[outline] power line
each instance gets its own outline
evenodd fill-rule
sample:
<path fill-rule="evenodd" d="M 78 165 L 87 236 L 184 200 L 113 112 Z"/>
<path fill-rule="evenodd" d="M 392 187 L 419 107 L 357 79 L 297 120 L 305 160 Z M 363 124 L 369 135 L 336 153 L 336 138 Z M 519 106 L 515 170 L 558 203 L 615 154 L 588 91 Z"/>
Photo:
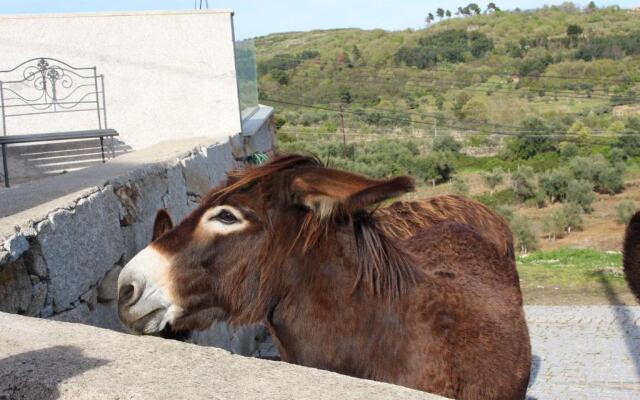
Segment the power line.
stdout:
<path fill-rule="evenodd" d="M 499 76 L 506 76 L 511 78 L 516 77 L 520 79 L 534 78 L 539 79 L 544 79 L 548 78 L 553 79 L 579 80 L 581 81 L 588 80 L 598 82 L 621 83 L 629 83 L 629 81 L 637 83 L 640 82 L 640 79 L 623 79 L 601 78 L 594 78 L 583 76 L 552 75 L 538 74 L 532 74 L 521 76 L 516 72 L 502 72 L 492 71 L 488 74 Z M 438 72 L 457 73 L 456 71 L 447 69 L 437 68 L 421 69 L 410 66 L 401 67 L 395 66 L 384 66 L 383 68 L 388 69 L 401 70 L 406 72 L 407 68 L 413 71 L 424 72 Z M 310 59 L 303 60 L 292 56 L 276 55 L 270 59 L 281 59 L 293 61 L 299 64 L 306 61 L 308 62 L 312 61 L 321 66 L 322 60 Z M 345 67 L 350 68 L 375 69 L 375 68 L 361 65 L 348 67 L 345 63 Z M 329 60 L 324 63 L 330 64 Z M 636 73 L 640 73 L 640 71 L 636 71 Z"/>
<path fill-rule="evenodd" d="M 591 90 L 591 92 L 580 96 L 577 92 L 581 89 L 573 90 L 565 90 L 561 89 L 549 90 L 542 88 L 538 89 L 525 87 L 519 89 L 498 87 L 492 83 L 486 82 L 475 83 L 461 80 L 441 79 L 433 83 L 428 86 L 414 81 L 415 77 L 401 77 L 378 71 L 376 75 L 363 73 L 349 70 L 349 74 L 338 74 L 341 79 L 343 75 L 352 75 L 350 76 L 345 76 L 344 79 L 361 81 L 371 79 L 383 78 L 396 79 L 405 79 L 401 84 L 377 81 L 376 84 L 381 85 L 407 86 L 415 88 L 419 88 L 433 91 L 439 89 L 437 86 L 442 84 L 454 86 L 457 85 L 467 85 L 454 89 L 468 91 L 485 92 L 489 91 L 507 93 L 529 93 L 535 95 L 541 90 L 549 91 L 554 97 L 571 98 L 584 100 L 589 99 L 598 99 L 609 100 L 615 96 L 622 96 L 622 100 L 633 99 L 637 99 L 637 97 L 628 97 L 603 90 Z M 333 78 L 328 74 L 314 74 L 307 71 L 292 70 L 297 74 L 303 74 L 318 78 Z M 469 86 L 481 86 L 475 88 Z"/>
<path fill-rule="evenodd" d="M 547 135 L 550 137 L 569 137 L 573 135 L 579 138 L 590 137 L 577 134 L 570 134 L 565 132 L 553 134 L 544 134 L 545 133 L 534 134 L 538 131 L 489 131 L 485 132 L 481 129 L 476 128 L 458 127 L 445 124 L 439 124 L 439 126 L 458 131 L 469 131 L 496 135 L 518 137 L 526 136 L 533 137 L 544 137 Z M 321 110 L 338 113 L 344 113 L 354 115 L 369 115 L 365 112 L 361 112 L 340 110 L 324 107 L 298 103 L 274 99 L 270 99 L 271 102 Z M 406 118 L 402 118 L 382 115 L 377 117 L 383 119 L 413 123 L 421 125 L 433 126 L 436 124 L 423 121 L 418 121 Z M 630 134 L 621 134 L 615 137 L 628 135 Z M 604 135 L 596 137 L 605 137 Z"/>

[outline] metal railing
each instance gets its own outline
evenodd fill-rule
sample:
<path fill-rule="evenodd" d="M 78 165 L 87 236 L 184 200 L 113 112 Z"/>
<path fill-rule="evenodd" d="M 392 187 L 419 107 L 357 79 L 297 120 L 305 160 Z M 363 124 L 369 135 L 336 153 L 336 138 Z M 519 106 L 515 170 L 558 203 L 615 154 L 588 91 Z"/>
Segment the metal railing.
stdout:
<path fill-rule="evenodd" d="M 0 71 L 0 110 L 2 121 L 2 133 L 5 137 L 10 130 L 9 121 L 14 118 L 45 114 L 52 114 L 78 112 L 93 112 L 96 116 L 96 129 L 107 129 L 107 116 L 104 87 L 104 76 L 97 74 L 96 67 L 74 67 L 57 59 L 40 57 L 28 60 L 9 70 Z M 9 80 L 3 80 L 4 76 L 9 76 Z"/>

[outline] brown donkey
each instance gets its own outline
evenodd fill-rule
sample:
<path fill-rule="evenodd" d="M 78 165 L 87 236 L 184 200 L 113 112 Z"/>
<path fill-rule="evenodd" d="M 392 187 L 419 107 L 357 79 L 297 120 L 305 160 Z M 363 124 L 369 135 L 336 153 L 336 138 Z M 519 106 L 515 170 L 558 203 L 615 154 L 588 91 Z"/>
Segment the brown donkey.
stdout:
<path fill-rule="evenodd" d="M 640 302 L 640 212 L 637 212 L 631 219 L 626 229 L 623 250 L 623 264 L 625 276 L 629 286 L 639 302 Z"/>
<path fill-rule="evenodd" d="M 358 377 L 394 383 L 458 399 L 524 399 L 530 370 L 530 344 L 518 287 L 509 271 L 514 267 L 495 244 L 471 225 L 447 220 L 404 236 L 389 233 L 371 208 L 377 203 L 414 189 L 412 180 L 404 176 L 383 182 L 324 167 L 313 158 L 294 155 L 280 157 L 266 165 L 231 174 L 225 185 L 212 191 L 192 213 L 171 230 L 166 213 L 160 213 L 156 228 L 168 230 L 128 263 L 119 277 L 119 310 L 122 321 L 139 333 L 157 333 L 169 326 L 175 330 L 205 329 L 218 319 L 238 325 L 261 322 L 268 327 L 284 361 L 329 370 Z"/>

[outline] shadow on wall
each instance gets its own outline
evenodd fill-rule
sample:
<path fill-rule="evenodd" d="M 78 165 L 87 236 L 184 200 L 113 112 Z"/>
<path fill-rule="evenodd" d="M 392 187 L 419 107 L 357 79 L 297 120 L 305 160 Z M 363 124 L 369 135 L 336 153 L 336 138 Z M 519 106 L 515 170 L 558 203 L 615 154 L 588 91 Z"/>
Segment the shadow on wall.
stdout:
<path fill-rule="evenodd" d="M 102 163 L 102 155 L 100 139 L 79 140 L 60 142 L 53 142 L 31 143 L 23 145 L 7 145 L 9 174 L 11 182 L 14 185 L 29 181 L 62 174 Z M 113 157 L 132 151 L 131 147 L 116 138 L 104 138 L 104 154 L 107 160 Z"/>
<path fill-rule="evenodd" d="M 538 356 L 534 354 L 533 356 L 532 354 L 531 369 L 530 376 L 528 386 L 528 388 L 531 388 L 534 384 L 540 371 L 541 367 L 542 359 Z M 527 395 L 526 400 L 539 400 L 535 397 L 531 396 Z"/>
<path fill-rule="evenodd" d="M 638 351 L 638 346 L 640 339 L 640 327 L 634 321 L 634 315 L 630 312 L 628 307 L 624 306 L 613 307 L 615 319 L 621 332 L 623 333 L 626 347 L 635 368 L 636 376 L 640 379 L 640 351 Z M 611 305 L 615 305 L 622 304 L 618 295 L 604 275 L 602 271 L 596 271 L 595 275 L 602 285 L 608 300 Z"/>
<path fill-rule="evenodd" d="M 49 348 L 17 354 L 0 360 L 0 399 L 7 400 L 29 399 L 54 400 L 60 396 L 58 385 L 68 379 L 81 374 L 87 371 L 108 364 L 106 360 L 90 358 L 84 356 L 81 349 L 71 346 L 57 346 Z"/>

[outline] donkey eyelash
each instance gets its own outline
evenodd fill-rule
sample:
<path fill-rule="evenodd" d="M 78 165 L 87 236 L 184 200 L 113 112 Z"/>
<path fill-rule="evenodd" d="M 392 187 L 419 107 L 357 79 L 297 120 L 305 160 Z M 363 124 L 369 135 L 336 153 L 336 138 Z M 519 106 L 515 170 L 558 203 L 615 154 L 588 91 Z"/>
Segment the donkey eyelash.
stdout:
<path fill-rule="evenodd" d="M 210 218 L 208 219 L 211 221 L 215 220 L 227 225 L 230 225 L 239 222 L 239 220 L 233 213 L 226 209 L 222 209 L 216 214 Z"/>

